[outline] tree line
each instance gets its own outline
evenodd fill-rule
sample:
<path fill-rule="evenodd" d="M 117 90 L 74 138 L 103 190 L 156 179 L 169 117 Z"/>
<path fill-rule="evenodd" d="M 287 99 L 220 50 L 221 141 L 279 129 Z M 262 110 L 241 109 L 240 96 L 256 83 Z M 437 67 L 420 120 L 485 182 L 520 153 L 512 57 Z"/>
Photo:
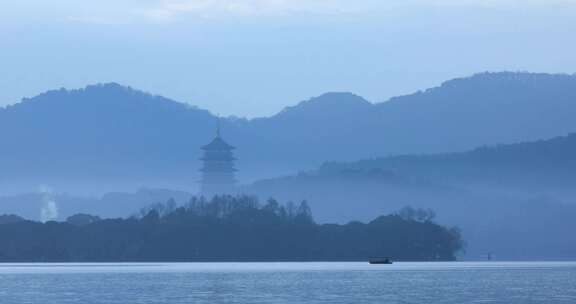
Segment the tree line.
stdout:
<path fill-rule="evenodd" d="M 69 217 L 66 221 L 41 223 L 5 216 L 4 221 L 0 221 L 0 262 L 99 262 L 152 261 L 178 262 L 193 261 L 364 261 L 370 257 L 389 256 L 396 260 L 424 261 L 433 260 L 447 261 L 456 259 L 457 254 L 465 247 L 458 229 L 443 227 L 433 221 L 434 211 L 406 208 L 394 214 L 378 217 L 369 223 L 351 222 L 347 224 L 316 224 L 307 202 L 281 204 L 272 198 L 263 203 L 253 196 L 230 196 L 224 195 L 207 199 L 203 197 L 193 197 L 185 204 L 179 205 L 173 200 L 151 206 L 128 218 L 112 219 L 101 219 L 96 216 L 80 214 Z"/>

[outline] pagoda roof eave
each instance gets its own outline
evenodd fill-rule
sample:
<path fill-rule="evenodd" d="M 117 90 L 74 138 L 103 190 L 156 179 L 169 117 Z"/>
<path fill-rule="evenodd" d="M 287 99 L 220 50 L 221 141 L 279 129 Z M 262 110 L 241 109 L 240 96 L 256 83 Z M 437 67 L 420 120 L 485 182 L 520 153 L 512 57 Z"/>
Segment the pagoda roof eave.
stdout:
<path fill-rule="evenodd" d="M 208 144 L 201 147 L 201 149 L 206 150 L 211 150 L 220 151 L 225 150 L 223 151 L 230 150 L 234 150 L 235 148 L 236 147 L 230 145 L 224 141 L 221 137 L 216 137 Z"/>

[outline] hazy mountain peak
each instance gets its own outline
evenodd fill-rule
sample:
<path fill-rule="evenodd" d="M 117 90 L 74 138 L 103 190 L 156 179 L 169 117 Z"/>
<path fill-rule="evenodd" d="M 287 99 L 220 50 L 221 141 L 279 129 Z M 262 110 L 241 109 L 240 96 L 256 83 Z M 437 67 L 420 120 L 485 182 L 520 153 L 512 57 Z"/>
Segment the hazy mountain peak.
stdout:
<path fill-rule="evenodd" d="M 107 83 L 100 83 L 89 85 L 82 89 L 77 90 L 75 91 L 91 92 L 104 91 L 122 93 L 134 93 L 138 94 L 151 95 L 139 90 L 133 89 L 132 87 L 123 85 L 115 82 L 109 82 Z"/>
<path fill-rule="evenodd" d="M 155 95 L 113 82 L 89 85 L 83 88 L 75 89 L 68 89 L 62 88 L 55 90 L 48 91 L 31 98 L 24 98 L 20 103 L 4 108 L 8 111 L 24 111 L 64 113 L 76 110 L 83 112 L 100 112 L 150 108 L 167 110 L 192 109 L 198 109 L 187 104 L 181 103 L 161 96 Z"/>
<path fill-rule="evenodd" d="M 340 106 L 344 105 L 361 106 L 369 106 L 372 104 L 362 97 L 353 93 L 349 92 L 329 92 L 302 102 L 297 105 L 298 106 L 323 105 Z"/>
<path fill-rule="evenodd" d="M 551 84 L 557 85 L 561 85 L 569 83 L 576 83 L 576 76 L 567 74 L 530 73 L 528 72 L 516 72 L 505 71 L 501 72 L 488 72 L 478 73 L 468 77 L 458 78 L 447 81 L 442 84 L 440 88 L 452 88 L 467 89 L 473 86 L 477 89 L 482 89 L 487 87 L 496 88 L 502 88 L 514 86 L 527 86 L 532 87 L 547 86 Z"/>
<path fill-rule="evenodd" d="M 564 104 L 576 96 L 576 75 L 520 72 L 488 72 L 478 73 L 471 76 L 449 80 L 436 87 L 410 94 L 391 98 L 388 102 L 378 104 L 383 106 L 403 104 L 410 104 L 421 109 L 431 106 L 436 109 L 441 108 L 452 111 L 452 107 L 458 104 L 475 105 L 483 107 L 493 107 L 493 110 L 500 110 L 498 106 L 522 106 L 537 107 L 549 103 Z"/>
<path fill-rule="evenodd" d="M 371 103 L 362 97 L 348 92 L 330 92 L 301 102 L 295 106 L 287 107 L 275 116 L 282 117 L 288 117 L 295 116 L 299 117 L 306 116 L 312 116 L 327 115 L 331 113 L 336 114 L 341 114 L 352 115 L 356 112 L 361 111 L 369 111 L 372 107 L 372 103 Z"/>

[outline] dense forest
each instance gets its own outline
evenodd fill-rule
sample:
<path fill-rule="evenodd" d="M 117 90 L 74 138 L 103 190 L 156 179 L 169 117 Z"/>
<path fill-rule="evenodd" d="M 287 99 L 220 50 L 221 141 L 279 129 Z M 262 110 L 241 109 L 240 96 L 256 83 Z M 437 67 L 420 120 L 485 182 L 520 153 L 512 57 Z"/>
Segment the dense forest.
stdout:
<path fill-rule="evenodd" d="M 349 261 L 357 260 L 363 261 L 372 256 L 390 256 L 397 260 L 423 261 L 428 260 L 454 260 L 464 246 L 458 229 L 442 227 L 433 221 L 435 215 L 433 211 L 407 207 L 393 214 L 379 217 L 369 223 L 351 222 L 345 225 L 329 224 L 318 225 L 314 222 L 310 208 L 305 201 L 297 205 L 292 203 L 282 205 L 272 198 L 262 205 L 255 196 L 217 196 L 210 200 L 194 197 L 187 204 L 179 205 L 173 200 L 141 210 L 140 214 L 124 219 L 105 219 L 85 214 L 72 215 L 64 222 L 33 222 L 14 216 L 0 216 L 0 262 L 88 262 L 121 261 Z"/>

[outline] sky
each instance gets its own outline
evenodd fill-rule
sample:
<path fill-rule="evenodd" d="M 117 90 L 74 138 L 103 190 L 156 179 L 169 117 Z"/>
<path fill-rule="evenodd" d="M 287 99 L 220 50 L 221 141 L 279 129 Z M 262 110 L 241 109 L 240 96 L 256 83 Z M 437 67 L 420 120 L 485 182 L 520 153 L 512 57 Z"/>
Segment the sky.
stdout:
<path fill-rule="evenodd" d="M 246 117 L 268 116 L 298 102 L 326 92 L 343 91 L 356 93 L 374 102 L 436 86 L 447 80 L 485 71 L 520 71 L 562 73 L 576 73 L 576 0 L 230 0 L 0 0 L 0 106 L 11 104 L 48 90 L 62 88 L 79 88 L 96 83 L 115 82 L 198 106 L 218 114 Z"/>

